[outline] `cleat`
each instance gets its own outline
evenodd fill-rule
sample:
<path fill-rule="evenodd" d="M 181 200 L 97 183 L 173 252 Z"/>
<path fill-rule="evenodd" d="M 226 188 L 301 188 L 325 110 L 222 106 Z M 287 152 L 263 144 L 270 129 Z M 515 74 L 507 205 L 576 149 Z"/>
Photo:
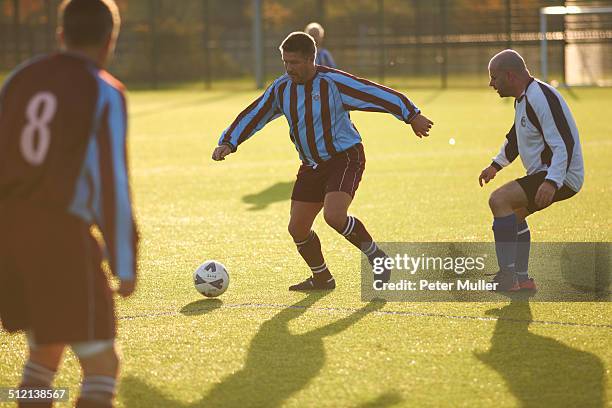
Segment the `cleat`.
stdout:
<path fill-rule="evenodd" d="M 383 283 L 387 283 L 390 281 L 391 273 L 391 269 L 385 268 L 384 267 L 384 271 L 380 273 L 374 273 L 373 271 L 374 282 L 379 281 Z M 388 258 L 388 257 L 385 253 L 380 250 L 376 254 L 368 258 L 369 262 L 373 267 L 374 261 L 374 259 L 379 258 Z"/>
<path fill-rule="evenodd" d="M 321 282 L 317 283 L 312 276 L 304 281 L 289 287 L 289 291 L 304 291 L 327 290 L 332 290 L 336 288 L 335 280 L 333 277 L 329 280 L 325 282 Z"/>
<path fill-rule="evenodd" d="M 491 282 L 498 284 L 495 290 L 492 291 L 499 292 L 515 292 L 521 290 L 517 278 L 513 272 L 503 271 L 499 270 L 495 275 Z"/>
<path fill-rule="evenodd" d="M 529 291 L 527 290 L 533 291 L 537 290 L 537 287 L 533 278 L 528 278 L 527 280 L 520 282 L 518 282 L 519 288 L 520 290 Z"/>

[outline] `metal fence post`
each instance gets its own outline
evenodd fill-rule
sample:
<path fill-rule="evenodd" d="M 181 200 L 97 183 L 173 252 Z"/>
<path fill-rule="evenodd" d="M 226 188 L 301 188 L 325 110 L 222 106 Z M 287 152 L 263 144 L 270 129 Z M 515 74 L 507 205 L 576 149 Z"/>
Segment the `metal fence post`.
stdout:
<path fill-rule="evenodd" d="M 385 68 L 386 60 L 385 49 L 384 26 L 384 0 L 378 0 L 378 30 L 377 28 L 378 36 L 379 60 L 379 80 L 382 84 L 385 79 Z"/>
<path fill-rule="evenodd" d="M 439 0 L 439 7 L 440 19 L 441 23 L 440 25 L 441 47 L 441 62 L 440 72 L 441 78 L 441 88 L 446 90 L 448 83 L 447 85 L 448 75 L 448 59 L 447 40 L 446 36 L 447 30 L 447 12 L 446 10 L 447 4 L 446 0 Z"/>
<path fill-rule="evenodd" d="M 203 26 L 204 59 L 204 81 L 206 89 L 211 89 L 211 65 L 210 61 L 211 57 L 210 48 L 210 0 L 202 0 L 203 16 L 203 20 L 204 28 Z"/>
<path fill-rule="evenodd" d="M 13 20 L 14 42 L 14 59 L 13 63 L 14 65 L 18 64 L 21 60 L 21 52 L 20 19 L 20 0 L 13 0 Z"/>
<path fill-rule="evenodd" d="M 257 89 L 262 89 L 264 86 L 263 52 L 263 33 L 262 10 L 262 0 L 253 0 L 254 15 L 253 28 L 253 33 L 255 68 L 255 77 Z"/>
<path fill-rule="evenodd" d="M 157 8 L 158 4 L 157 0 L 149 0 L 149 13 L 151 33 L 151 66 L 150 64 L 151 72 L 151 84 L 154 89 L 157 89 L 158 85 L 158 52 L 157 29 Z"/>

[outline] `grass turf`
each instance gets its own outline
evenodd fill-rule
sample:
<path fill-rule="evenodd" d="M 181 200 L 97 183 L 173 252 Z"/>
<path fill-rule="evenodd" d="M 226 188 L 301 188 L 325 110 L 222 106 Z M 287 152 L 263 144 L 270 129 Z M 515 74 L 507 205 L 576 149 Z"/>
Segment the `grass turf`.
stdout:
<path fill-rule="evenodd" d="M 611 307 L 606 303 L 361 303 L 360 290 L 358 252 L 320 219 L 315 224 L 328 263 L 340 286 L 331 294 L 306 295 L 287 292 L 287 286 L 308 275 L 286 230 L 290 191 L 298 163 L 284 119 L 277 119 L 221 164 L 208 159 L 220 133 L 257 94 L 250 92 L 167 90 L 130 93 L 130 150 L 134 198 L 141 234 L 140 287 L 131 299 L 118 301 L 119 341 L 123 357 L 122 378 L 116 403 L 122 407 L 175 406 L 179 407 L 282 406 L 296 407 L 465 406 L 605 406 L 609 404 L 612 330 Z M 493 188 L 522 174 L 520 162 L 502 171 L 490 186 L 479 188 L 477 175 L 496 153 L 513 119 L 512 100 L 501 100 L 490 90 L 417 91 L 407 93 L 436 124 L 430 138 L 418 140 L 407 126 L 388 115 L 355 112 L 352 116 L 364 139 L 368 166 L 352 208 L 378 241 L 486 241 L 492 239 L 487 198 Z M 565 94 L 580 128 L 586 167 L 586 184 L 577 197 L 530 217 L 533 241 L 610 241 L 610 197 L 612 126 L 604 117 L 612 104 L 612 89 L 582 89 Z M 210 258 L 226 263 L 232 279 L 229 291 L 217 300 L 203 300 L 193 288 L 190 276 L 199 263 Z M 25 356 L 23 336 L 0 333 L 0 386 L 16 385 Z M 54 385 L 70 387 L 73 399 L 77 394 L 78 366 L 70 352 Z"/>

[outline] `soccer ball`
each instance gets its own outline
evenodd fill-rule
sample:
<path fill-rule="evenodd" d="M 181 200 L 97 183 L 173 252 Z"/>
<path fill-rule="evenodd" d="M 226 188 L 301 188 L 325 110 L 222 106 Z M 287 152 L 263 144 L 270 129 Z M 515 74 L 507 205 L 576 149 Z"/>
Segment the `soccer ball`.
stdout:
<path fill-rule="evenodd" d="M 214 260 L 209 260 L 200 265 L 194 273 L 193 277 L 196 290 L 206 297 L 216 297 L 224 293 L 228 287 L 229 283 L 229 276 L 224 265 Z"/>

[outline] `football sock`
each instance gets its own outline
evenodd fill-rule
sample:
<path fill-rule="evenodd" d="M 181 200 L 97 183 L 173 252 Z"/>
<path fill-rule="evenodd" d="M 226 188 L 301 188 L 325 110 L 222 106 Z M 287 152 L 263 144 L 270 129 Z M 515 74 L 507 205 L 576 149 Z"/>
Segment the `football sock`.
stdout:
<path fill-rule="evenodd" d="M 495 246 L 499 268 L 503 271 L 515 272 L 516 247 L 517 233 L 517 226 L 515 213 L 504 217 L 494 217 L 493 228 L 495 242 Z"/>
<path fill-rule="evenodd" d="M 77 408 L 111 408 L 116 386 L 116 379 L 110 376 L 96 375 L 85 376 L 82 383 L 80 395 L 76 405 Z"/>
<path fill-rule="evenodd" d="M 518 225 L 516 255 L 516 264 L 515 262 L 516 273 L 520 283 L 529 279 L 528 272 L 528 268 L 530 248 L 530 239 L 531 237 L 529 228 L 527 222 L 524 221 Z"/>
<path fill-rule="evenodd" d="M 374 258 L 384 255 L 372 238 L 361 221 L 355 217 L 351 216 L 348 216 L 344 227 L 342 231 L 339 231 L 346 239 L 363 252 L 372 263 Z"/>
<path fill-rule="evenodd" d="M 56 372 L 30 360 L 28 360 L 24 367 L 21 383 L 19 387 L 21 389 L 50 389 L 52 383 Z M 51 407 L 53 402 L 52 400 L 39 400 L 30 402 L 22 401 L 19 402 L 18 406 L 23 408 L 36 407 Z"/>
<path fill-rule="evenodd" d="M 313 279 L 318 282 L 326 282 L 333 278 L 327 267 L 322 254 L 320 241 L 316 233 L 312 229 L 307 238 L 300 242 L 295 242 L 298 251 L 310 268 L 313 274 Z"/>

